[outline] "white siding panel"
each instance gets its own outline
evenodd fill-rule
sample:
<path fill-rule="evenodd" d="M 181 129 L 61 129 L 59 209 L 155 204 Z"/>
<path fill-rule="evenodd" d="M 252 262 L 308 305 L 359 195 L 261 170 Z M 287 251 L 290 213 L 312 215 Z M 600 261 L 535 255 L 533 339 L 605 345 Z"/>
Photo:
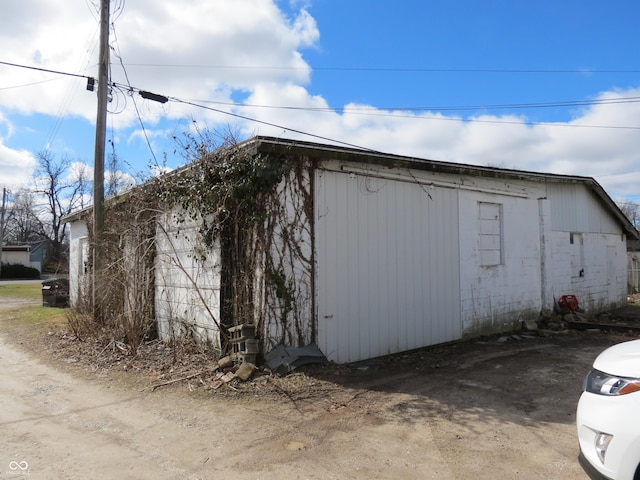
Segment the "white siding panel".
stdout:
<path fill-rule="evenodd" d="M 413 183 L 319 170 L 317 174 L 316 232 L 318 295 L 318 332 L 320 348 L 331 360 L 342 363 L 364 359 L 458 339 L 461 335 L 459 291 L 459 270 L 457 193 L 454 189 L 432 188 L 427 190 Z"/>
<path fill-rule="evenodd" d="M 69 269 L 70 293 L 70 302 L 73 307 L 79 307 L 83 298 L 89 292 L 88 285 L 90 278 L 85 271 L 89 262 L 89 252 L 88 229 L 85 221 L 81 220 L 77 220 L 70 223 L 70 238 Z"/>
<path fill-rule="evenodd" d="M 590 233 L 605 233 L 614 234 L 620 231 L 619 225 L 609 212 L 604 208 L 594 195 L 582 185 L 568 184 L 549 184 L 547 188 L 547 194 L 550 200 L 551 210 L 551 228 L 555 231 L 568 231 Z"/>
<path fill-rule="evenodd" d="M 156 234 L 156 263 L 155 267 L 156 287 L 156 315 L 160 337 L 164 340 L 172 340 L 180 336 L 190 334 L 200 341 L 208 343 L 216 349 L 220 347 L 218 324 L 220 320 L 220 253 L 217 245 L 209 251 L 203 250 L 202 240 L 195 222 L 178 223 L 175 216 L 169 213 L 160 219 Z"/>

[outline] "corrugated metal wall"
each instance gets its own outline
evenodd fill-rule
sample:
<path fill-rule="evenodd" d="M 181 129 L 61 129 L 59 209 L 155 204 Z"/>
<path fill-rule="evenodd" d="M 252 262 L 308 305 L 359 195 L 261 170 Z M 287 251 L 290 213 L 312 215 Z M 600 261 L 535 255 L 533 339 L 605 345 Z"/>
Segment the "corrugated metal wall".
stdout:
<path fill-rule="evenodd" d="M 318 170 L 316 174 L 316 237 L 318 293 L 318 335 L 320 348 L 332 361 L 345 363 L 453 340 L 461 338 L 458 221 L 458 193 L 453 189 L 427 187 L 415 183 L 376 178 L 339 172 Z"/>
<path fill-rule="evenodd" d="M 620 227 L 610 213 L 600 204 L 595 196 L 582 185 L 570 184 L 548 184 L 547 193 L 551 207 L 551 230 L 558 231 L 601 233 L 610 233 L 615 234 L 620 232 Z"/>

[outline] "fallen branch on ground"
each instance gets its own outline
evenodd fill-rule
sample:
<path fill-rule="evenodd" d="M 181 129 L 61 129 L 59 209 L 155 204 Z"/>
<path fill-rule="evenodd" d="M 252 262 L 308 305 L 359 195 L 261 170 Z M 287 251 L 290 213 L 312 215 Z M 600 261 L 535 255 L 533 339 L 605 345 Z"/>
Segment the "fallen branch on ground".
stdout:
<path fill-rule="evenodd" d="M 151 389 L 152 393 L 156 389 L 160 387 L 165 386 L 183 381 L 184 381 L 204 374 L 208 372 L 199 372 L 187 376 L 174 379 L 161 383 L 154 385 Z"/>

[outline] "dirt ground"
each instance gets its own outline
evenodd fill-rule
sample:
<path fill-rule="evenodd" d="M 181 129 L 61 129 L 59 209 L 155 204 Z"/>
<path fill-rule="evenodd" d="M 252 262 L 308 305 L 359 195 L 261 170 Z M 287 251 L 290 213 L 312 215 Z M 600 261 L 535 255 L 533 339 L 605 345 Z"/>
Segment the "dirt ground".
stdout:
<path fill-rule="evenodd" d="M 586 479 L 577 461 L 578 452 L 574 421 L 582 380 L 596 355 L 607 346 L 636 337 L 629 333 L 577 332 L 515 334 L 430 348 L 349 366 L 329 365 L 298 370 L 282 379 L 260 374 L 251 381 L 213 389 L 210 357 L 186 349 L 176 353 L 158 344 L 147 345 L 143 358 L 132 359 L 116 344 L 79 346 L 70 334 L 26 328 L 14 319 L 15 303 L 5 302 L 0 311 L 0 480 L 26 475 L 34 479 L 461 479 Z"/>

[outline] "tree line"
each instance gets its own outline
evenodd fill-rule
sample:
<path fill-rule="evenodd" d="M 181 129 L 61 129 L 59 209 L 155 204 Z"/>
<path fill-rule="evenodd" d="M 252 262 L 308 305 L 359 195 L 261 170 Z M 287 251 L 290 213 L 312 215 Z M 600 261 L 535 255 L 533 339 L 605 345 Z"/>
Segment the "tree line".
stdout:
<path fill-rule="evenodd" d="M 68 271 L 68 225 L 62 221 L 65 216 L 92 204 L 93 175 L 86 163 L 66 157 L 57 157 L 47 150 L 36 154 L 37 166 L 33 173 L 33 180 L 31 185 L 16 189 L 0 188 L 4 192 L 0 222 L 1 242 L 3 246 L 28 245 L 44 242 L 46 249 L 45 261 L 42 266 L 42 272 L 60 273 Z M 109 161 L 109 170 L 106 176 L 105 195 L 114 195 L 126 188 L 129 183 L 123 174 L 118 172 L 116 155 L 112 155 Z"/>

